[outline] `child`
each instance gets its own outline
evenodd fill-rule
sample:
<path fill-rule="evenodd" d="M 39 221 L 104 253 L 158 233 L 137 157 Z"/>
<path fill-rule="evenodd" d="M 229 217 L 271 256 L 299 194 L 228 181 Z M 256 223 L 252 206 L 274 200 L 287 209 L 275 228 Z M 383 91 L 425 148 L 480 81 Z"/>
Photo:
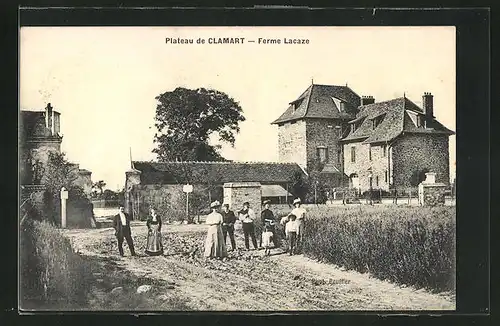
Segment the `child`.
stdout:
<path fill-rule="evenodd" d="M 270 250 L 271 242 L 273 239 L 273 235 L 272 228 L 270 224 L 266 223 L 264 228 L 264 232 L 262 234 L 262 245 L 265 249 L 265 253 L 264 253 L 266 256 L 270 255 Z"/>
<path fill-rule="evenodd" d="M 285 230 L 289 244 L 289 255 L 293 255 L 295 253 L 296 247 L 297 238 L 298 226 L 296 219 L 296 217 L 293 213 L 288 216 L 288 221 L 285 226 Z"/>

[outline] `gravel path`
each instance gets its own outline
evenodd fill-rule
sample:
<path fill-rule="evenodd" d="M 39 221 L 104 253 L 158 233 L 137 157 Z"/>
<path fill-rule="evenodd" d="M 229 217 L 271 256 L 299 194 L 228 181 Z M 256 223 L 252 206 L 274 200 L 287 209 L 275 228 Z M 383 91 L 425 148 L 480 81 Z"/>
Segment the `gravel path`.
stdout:
<path fill-rule="evenodd" d="M 455 310 L 455 297 L 445 294 L 433 294 L 422 289 L 416 290 L 410 287 L 403 287 L 373 278 L 369 275 L 345 270 L 332 265 L 317 262 L 301 255 L 291 256 L 285 255 L 278 249 L 273 249 L 271 257 L 263 257 L 263 251 L 252 251 L 230 252 L 229 258 L 222 261 L 216 260 L 206 260 L 201 257 L 206 227 L 202 225 L 165 225 L 164 238 L 165 254 L 161 257 L 150 257 L 140 254 L 145 246 L 147 230 L 144 223 L 132 222 L 132 232 L 139 257 L 130 257 L 125 243 L 125 257 L 119 257 L 113 229 L 63 230 L 64 234 L 70 238 L 75 249 L 83 255 L 96 256 L 115 260 L 117 264 L 138 276 L 177 283 L 175 290 L 182 296 L 190 299 L 190 308 L 197 310 L 256 310 L 260 311 L 279 310 Z M 243 246 L 242 235 L 237 234 L 237 245 Z"/>

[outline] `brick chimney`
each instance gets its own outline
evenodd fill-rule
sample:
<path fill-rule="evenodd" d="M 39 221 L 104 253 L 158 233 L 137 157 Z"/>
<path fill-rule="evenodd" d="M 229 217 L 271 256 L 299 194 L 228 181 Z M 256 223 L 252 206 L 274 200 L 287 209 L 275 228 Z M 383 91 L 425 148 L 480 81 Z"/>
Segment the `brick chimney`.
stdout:
<path fill-rule="evenodd" d="M 432 94 L 428 92 L 424 92 L 424 94 L 422 97 L 422 108 L 426 117 L 426 120 L 430 120 L 434 119 L 433 110 L 433 96 Z"/>
<path fill-rule="evenodd" d="M 48 103 L 46 108 L 45 109 L 45 114 L 46 128 L 50 130 L 52 135 L 53 133 L 53 109 L 51 105 L 51 103 Z"/>
<path fill-rule="evenodd" d="M 375 99 L 371 96 L 362 96 L 361 103 L 361 105 L 366 105 L 375 103 Z"/>

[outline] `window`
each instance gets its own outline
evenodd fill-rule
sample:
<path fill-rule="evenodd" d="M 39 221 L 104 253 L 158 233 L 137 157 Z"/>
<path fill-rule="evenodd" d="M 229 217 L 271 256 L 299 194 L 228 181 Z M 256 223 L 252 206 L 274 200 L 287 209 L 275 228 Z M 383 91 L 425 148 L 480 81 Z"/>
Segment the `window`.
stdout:
<path fill-rule="evenodd" d="M 386 184 L 388 180 L 388 174 L 387 169 L 384 174 L 384 180 Z"/>
<path fill-rule="evenodd" d="M 342 162 L 342 149 L 340 146 L 337 150 L 337 162 L 340 163 Z"/>
<path fill-rule="evenodd" d="M 379 184 L 379 177 L 377 174 L 376 179 L 376 185 L 378 188 Z"/>
<path fill-rule="evenodd" d="M 327 152 L 327 147 L 321 146 L 317 148 L 317 156 L 320 163 L 322 163 L 326 162 L 328 157 Z"/>
<path fill-rule="evenodd" d="M 385 114 L 383 114 L 379 116 L 374 118 L 372 121 L 372 129 L 374 129 L 379 126 L 382 122 L 384 118 Z"/>
<path fill-rule="evenodd" d="M 382 145 L 382 150 L 384 158 L 387 154 L 387 146 L 386 145 Z"/>
<path fill-rule="evenodd" d="M 369 159 L 371 162 L 372 158 L 372 149 L 371 145 L 368 145 L 369 149 Z"/>
<path fill-rule="evenodd" d="M 337 137 L 340 138 L 342 137 L 342 127 L 338 125 L 336 127 L 335 125 L 336 134 L 337 132 Z"/>
<path fill-rule="evenodd" d="M 351 162 L 355 162 L 356 158 L 356 149 L 355 147 L 351 147 Z"/>

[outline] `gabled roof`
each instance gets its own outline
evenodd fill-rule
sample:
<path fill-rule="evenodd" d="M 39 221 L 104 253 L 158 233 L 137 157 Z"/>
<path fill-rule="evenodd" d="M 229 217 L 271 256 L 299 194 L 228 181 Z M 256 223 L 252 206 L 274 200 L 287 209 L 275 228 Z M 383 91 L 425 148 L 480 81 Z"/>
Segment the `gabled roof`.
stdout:
<path fill-rule="evenodd" d="M 295 100 L 291 102 L 289 107 L 285 111 L 279 118 L 271 123 L 276 124 L 299 119 L 307 118 L 352 119 L 356 113 L 356 109 L 361 103 L 361 98 L 347 86 L 323 85 L 312 84 Z M 343 112 L 339 106 L 342 101 L 347 105 Z"/>
<path fill-rule="evenodd" d="M 187 183 L 198 184 L 222 184 L 228 182 L 260 182 L 264 184 L 277 184 L 291 182 L 296 173 L 306 176 L 300 165 L 293 163 L 273 163 L 251 162 L 167 162 L 163 163 L 134 161 L 133 165 L 135 169 L 141 172 L 141 184 L 183 184 Z"/>
<path fill-rule="evenodd" d="M 390 141 L 404 132 L 443 134 L 451 135 L 455 133 L 445 127 L 435 119 L 426 122 L 426 127 L 417 127 L 413 122 L 410 116 L 410 112 L 420 116 L 424 115 L 423 110 L 406 97 L 401 97 L 392 100 L 365 105 L 359 107 L 359 112 L 354 120 L 349 122 L 358 125 L 354 132 L 350 131 L 349 134 L 341 141 L 356 141 L 363 140 L 363 143 L 373 143 Z M 373 120 L 377 118 L 383 119 L 377 127 L 373 130 Z"/>

